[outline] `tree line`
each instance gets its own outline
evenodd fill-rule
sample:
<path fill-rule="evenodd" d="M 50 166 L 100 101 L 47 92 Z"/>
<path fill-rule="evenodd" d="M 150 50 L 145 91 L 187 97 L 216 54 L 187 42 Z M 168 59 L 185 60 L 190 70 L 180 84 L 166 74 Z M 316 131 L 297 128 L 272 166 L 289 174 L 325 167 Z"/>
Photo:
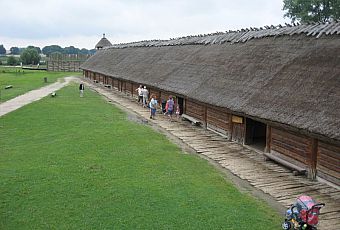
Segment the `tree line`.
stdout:
<path fill-rule="evenodd" d="M 29 46 L 25 48 L 11 47 L 10 50 L 10 54 L 13 55 L 20 55 L 20 56 L 19 60 L 17 57 L 12 56 L 8 56 L 7 59 L 7 65 L 17 65 L 21 63 L 25 65 L 29 65 L 31 64 L 36 65 L 40 62 L 41 58 L 41 54 L 43 54 L 47 56 L 48 57 L 52 55 L 58 55 L 60 56 L 64 54 L 71 55 L 91 55 L 95 53 L 95 49 L 93 49 L 89 50 L 84 48 L 82 49 L 77 48 L 73 46 L 71 46 L 63 48 L 57 45 L 49 45 L 51 46 L 46 46 L 42 49 L 39 48 L 41 47 Z M 0 55 L 4 55 L 6 54 L 6 50 L 4 46 L 0 44 Z M 2 64 L 1 60 L 0 64 Z"/>
<path fill-rule="evenodd" d="M 38 53 L 39 54 L 43 54 L 47 56 L 48 56 L 53 53 L 68 54 L 76 54 L 91 55 L 95 53 L 95 49 L 91 49 L 89 50 L 84 48 L 80 49 L 73 46 L 71 46 L 63 48 L 58 45 L 49 45 L 51 46 L 46 46 L 42 48 L 33 46 L 29 46 L 25 48 L 13 47 L 10 48 L 10 54 L 13 55 L 20 55 L 26 49 L 35 49 Z M 0 55 L 2 55 L 6 54 L 6 50 L 4 46 L 0 44 Z"/>

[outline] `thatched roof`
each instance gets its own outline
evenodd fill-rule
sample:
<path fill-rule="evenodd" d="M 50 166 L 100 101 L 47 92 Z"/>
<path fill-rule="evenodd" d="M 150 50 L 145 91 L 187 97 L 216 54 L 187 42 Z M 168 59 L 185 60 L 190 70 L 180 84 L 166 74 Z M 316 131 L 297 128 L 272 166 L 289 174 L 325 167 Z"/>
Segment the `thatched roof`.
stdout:
<path fill-rule="evenodd" d="M 227 42 L 221 43 L 196 44 L 156 46 L 144 46 L 126 45 L 124 49 L 119 45 L 99 51 L 82 65 L 83 69 L 88 70 L 138 83 L 142 83 L 179 94 L 206 103 L 226 108 L 239 113 L 278 123 L 285 124 L 309 132 L 340 141 L 340 35 L 340 23 L 332 23 L 320 36 L 320 29 L 313 35 L 313 28 L 309 31 L 293 33 L 302 27 L 285 27 L 286 34 L 249 39 L 244 42 L 232 43 Z M 291 29 L 291 35 L 288 35 L 287 29 Z M 207 35 L 206 40 L 213 40 Z"/>
<path fill-rule="evenodd" d="M 101 40 L 96 44 L 95 48 L 98 49 L 99 49 L 112 46 L 111 42 L 106 38 L 105 39 L 105 34 L 103 34 L 103 38 L 101 38 Z"/>

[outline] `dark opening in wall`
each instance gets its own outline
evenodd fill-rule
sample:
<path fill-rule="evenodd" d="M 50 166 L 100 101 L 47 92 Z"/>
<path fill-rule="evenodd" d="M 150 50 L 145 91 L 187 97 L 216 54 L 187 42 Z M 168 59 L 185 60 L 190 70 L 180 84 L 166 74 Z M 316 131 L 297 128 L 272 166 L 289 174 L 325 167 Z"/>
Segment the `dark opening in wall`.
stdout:
<path fill-rule="evenodd" d="M 253 120 L 249 118 L 246 118 L 246 135 L 245 144 L 253 147 L 262 151 L 264 151 L 266 144 L 266 124 Z"/>

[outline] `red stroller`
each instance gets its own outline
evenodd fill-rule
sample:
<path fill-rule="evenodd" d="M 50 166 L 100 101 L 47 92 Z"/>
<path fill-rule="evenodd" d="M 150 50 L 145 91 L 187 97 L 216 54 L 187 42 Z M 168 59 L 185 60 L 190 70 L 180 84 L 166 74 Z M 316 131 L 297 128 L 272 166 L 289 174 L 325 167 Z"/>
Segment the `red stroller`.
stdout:
<path fill-rule="evenodd" d="M 316 226 L 318 223 L 318 218 L 320 211 L 320 209 L 326 204 L 322 203 L 317 203 L 309 196 L 303 195 L 298 197 L 296 202 L 292 205 L 290 207 L 286 212 L 286 217 L 284 223 L 282 224 L 282 228 L 286 230 L 317 230 Z"/>

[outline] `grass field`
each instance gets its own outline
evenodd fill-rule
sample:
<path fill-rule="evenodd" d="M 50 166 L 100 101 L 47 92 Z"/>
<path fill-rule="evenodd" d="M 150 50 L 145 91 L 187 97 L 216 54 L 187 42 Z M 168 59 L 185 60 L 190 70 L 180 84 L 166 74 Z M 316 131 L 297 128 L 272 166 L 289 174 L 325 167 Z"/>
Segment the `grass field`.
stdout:
<path fill-rule="evenodd" d="M 56 82 L 58 78 L 73 75 L 78 76 L 82 74 L 79 72 L 51 72 L 43 71 L 27 70 L 23 70 L 20 68 L 14 68 L 0 67 L 0 103 L 8 100 L 34 89 L 39 88 L 51 83 Z M 7 89 L 4 88 L 9 85 L 13 85 L 13 88 Z M 47 77 L 47 83 L 44 83 L 44 78 Z"/>
<path fill-rule="evenodd" d="M 79 98 L 77 84 L 62 89 L 55 98 L 48 97 L 0 118 L 0 229 L 227 229 L 244 230 L 248 229 L 271 230 L 280 228 L 280 217 L 264 204 L 246 194 L 242 194 L 213 167 L 209 163 L 194 155 L 182 153 L 178 147 L 168 141 L 164 135 L 155 132 L 148 126 L 129 121 L 125 113 L 108 104 L 97 95 L 87 90 L 85 98 Z"/>

